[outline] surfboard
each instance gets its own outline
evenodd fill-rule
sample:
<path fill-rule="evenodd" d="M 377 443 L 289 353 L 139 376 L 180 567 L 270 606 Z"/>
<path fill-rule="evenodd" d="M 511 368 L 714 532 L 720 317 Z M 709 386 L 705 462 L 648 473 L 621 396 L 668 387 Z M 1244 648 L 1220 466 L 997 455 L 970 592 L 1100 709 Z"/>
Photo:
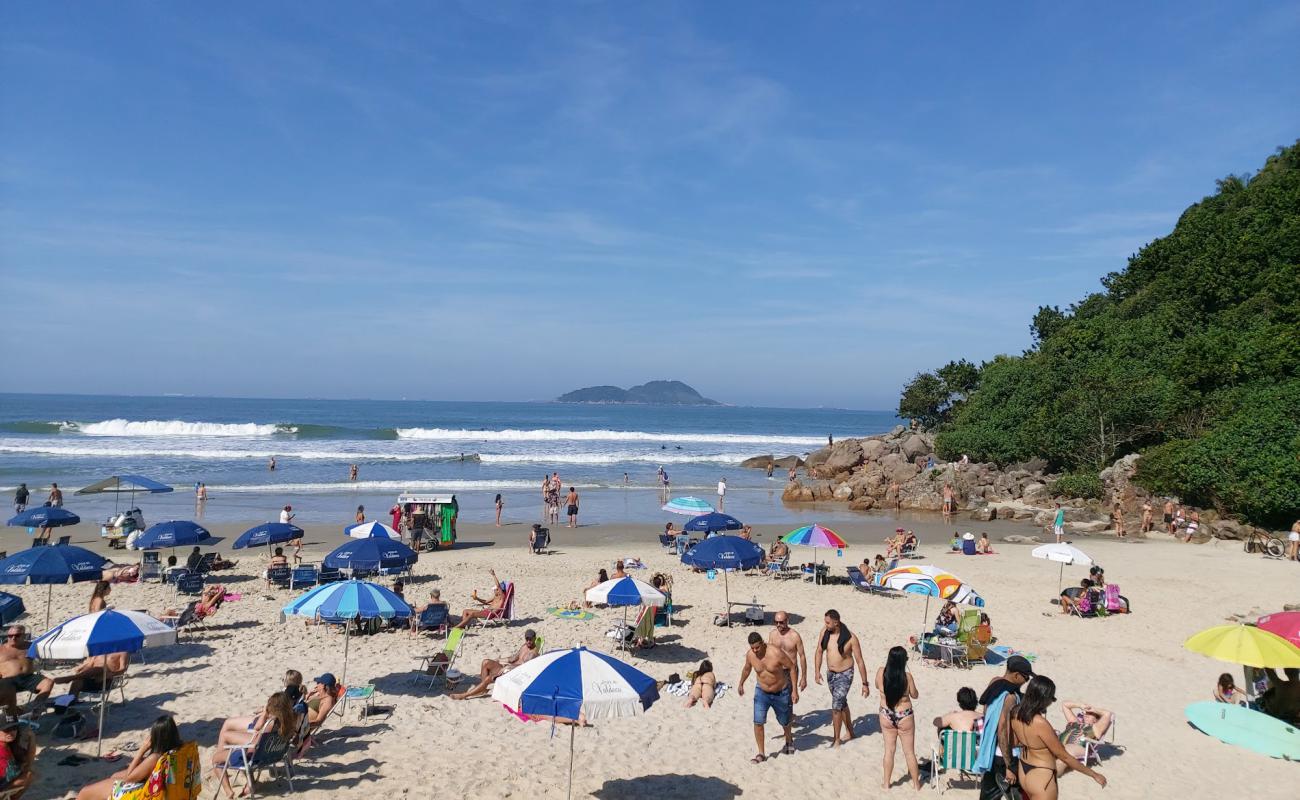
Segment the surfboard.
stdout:
<path fill-rule="evenodd" d="M 1185 710 L 1185 714 L 1190 723 L 1203 732 L 1226 743 L 1245 748 L 1271 757 L 1292 760 L 1300 760 L 1300 729 L 1261 712 L 1242 706 L 1208 701 L 1191 704 Z"/>

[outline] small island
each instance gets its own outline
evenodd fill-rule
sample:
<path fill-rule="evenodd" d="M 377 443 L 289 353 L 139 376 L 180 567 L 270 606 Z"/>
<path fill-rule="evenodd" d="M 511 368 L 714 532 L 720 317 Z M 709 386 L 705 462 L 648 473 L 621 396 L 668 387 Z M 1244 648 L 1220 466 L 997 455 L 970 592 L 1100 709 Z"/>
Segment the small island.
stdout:
<path fill-rule="evenodd" d="M 557 398 L 555 402 L 568 403 L 613 404 L 678 405 L 722 405 L 716 401 L 702 396 L 695 389 L 680 381 L 656 380 L 626 389 L 610 385 L 588 387 L 569 392 Z"/>

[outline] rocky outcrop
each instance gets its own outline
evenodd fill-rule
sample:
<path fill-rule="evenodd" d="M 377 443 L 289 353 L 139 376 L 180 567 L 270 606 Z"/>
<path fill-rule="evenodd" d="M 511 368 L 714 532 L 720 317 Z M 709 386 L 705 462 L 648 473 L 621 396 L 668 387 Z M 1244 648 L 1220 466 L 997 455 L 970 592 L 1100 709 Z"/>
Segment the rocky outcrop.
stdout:
<path fill-rule="evenodd" d="M 765 469 L 770 462 L 776 470 L 787 470 L 792 466 L 798 467 L 805 466 L 802 458 L 792 455 L 779 458 L 769 454 L 749 458 L 741 462 L 741 468 Z"/>

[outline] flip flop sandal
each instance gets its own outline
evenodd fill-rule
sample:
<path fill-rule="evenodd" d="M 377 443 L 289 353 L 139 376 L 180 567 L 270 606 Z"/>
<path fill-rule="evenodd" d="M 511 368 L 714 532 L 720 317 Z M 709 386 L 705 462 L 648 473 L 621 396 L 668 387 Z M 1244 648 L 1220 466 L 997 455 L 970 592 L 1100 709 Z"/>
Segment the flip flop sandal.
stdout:
<path fill-rule="evenodd" d="M 783 748 L 782 753 L 786 755 L 793 755 L 796 751 L 793 744 L 788 744 Z"/>
<path fill-rule="evenodd" d="M 766 755 L 758 754 L 751 759 L 751 763 L 756 764 L 760 764 L 766 761 Z"/>

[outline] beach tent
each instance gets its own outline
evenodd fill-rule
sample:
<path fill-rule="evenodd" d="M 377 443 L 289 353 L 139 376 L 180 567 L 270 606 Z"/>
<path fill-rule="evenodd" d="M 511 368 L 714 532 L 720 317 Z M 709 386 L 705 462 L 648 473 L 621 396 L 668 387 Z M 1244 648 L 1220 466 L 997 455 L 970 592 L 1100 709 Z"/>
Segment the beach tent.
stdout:
<path fill-rule="evenodd" d="M 698 498 L 687 496 L 672 499 L 662 506 L 662 510 L 672 513 L 690 516 L 694 517 L 714 513 L 715 509 L 712 505 Z"/>
<path fill-rule="evenodd" d="M 635 716 L 643 713 L 660 698 L 654 678 L 611 656 L 579 647 L 574 649 L 555 650 L 540 655 L 497 677 L 490 696 L 520 718 L 536 716 L 570 721 L 570 747 L 568 795 L 571 799 L 574 755 L 574 737 L 578 723 Z"/>
<path fill-rule="evenodd" d="M 296 616 L 345 624 L 345 648 L 341 682 L 346 685 L 351 622 L 360 619 L 408 617 L 412 614 L 411 606 L 387 588 L 361 580 L 349 580 L 317 586 L 281 609 L 283 617 Z"/>
<path fill-rule="evenodd" d="M 159 620 L 137 611 L 119 611 L 111 609 L 75 617 L 50 630 L 32 642 L 28 650 L 28 657 L 56 660 L 75 660 L 116 653 L 137 653 L 143 648 L 174 644 L 177 636 L 176 631 Z M 97 755 L 101 754 L 105 712 L 110 684 L 105 663 L 99 717 Z"/>
<path fill-rule="evenodd" d="M 53 584 L 61 584 L 102 580 L 104 567 L 110 563 L 107 559 L 91 551 L 72 545 L 47 545 L 28 548 L 0 561 L 0 584 L 47 584 L 47 611 L 44 627 L 49 628 Z"/>
<path fill-rule="evenodd" d="M 764 555 L 762 548 L 751 541 L 736 536 L 720 535 L 705 540 L 693 546 L 682 555 L 681 560 L 684 565 L 704 569 L 722 569 L 724 577 L 724 589 L 727 606 L 727 621 L 730 625 L 729 582 L 727 576 L 727 569 L 751 569 L 761 563 Z"/>
<path fill-rule="evenodd" d="M 235 549 L 266 546 L 291 541 L 302 537 L 304 532 L 300 527 L 288 523 L 268 522 L 249 529 L 240 535 L 231 546 Z"/>
<path fill-rule="evenodd" d="M 1059 542 L 1041 545 L 1035 548 L 1030 552 L 1033 557 L 1061 563 L 1058 575 L 1058 599 L 1063 586 L 1063 571 L 1065 565 L 1090 565 L 1094 562 L 1087 554 L 1075 547 L 1065 542 Z"/>

